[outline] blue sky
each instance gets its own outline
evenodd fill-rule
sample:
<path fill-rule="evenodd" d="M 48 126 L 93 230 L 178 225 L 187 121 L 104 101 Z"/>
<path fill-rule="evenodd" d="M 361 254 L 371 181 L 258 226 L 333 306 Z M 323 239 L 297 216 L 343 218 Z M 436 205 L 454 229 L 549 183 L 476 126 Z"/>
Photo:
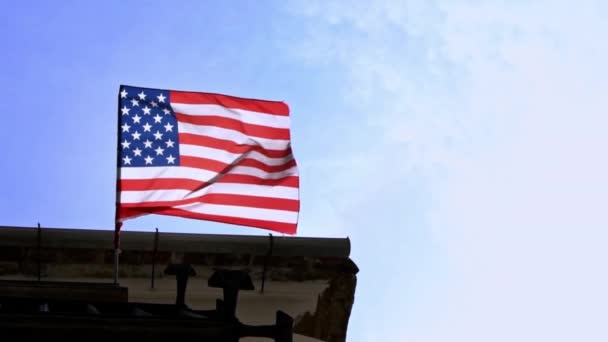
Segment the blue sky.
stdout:
<path fill-rule="evenodd" d="M 293 143 L 302 178 L 302 208 L 299 236 L 350 236 L 353 246 L 352 256 L 361 269 L 348 341 L 607 341 L 605 324 L 608 278 L 603 271 L 607 254 L 608 141 L 607 86 L 606 3 L 601 1 L 380 1 L 273 1 L 207 2 L 109 1 L 3 2 L 0 24 L 0 92 L 3 104 L 0 215 L 3 225 L 74 227 L 111 229 L 114 211 L 117 91 L 120 84 L 210 92 L 286 101 L 291 106 Z M 151 216 L 126 222 L 125 229 L 247 234 L 266 234 L 262 231 L 196 221 Z"/>

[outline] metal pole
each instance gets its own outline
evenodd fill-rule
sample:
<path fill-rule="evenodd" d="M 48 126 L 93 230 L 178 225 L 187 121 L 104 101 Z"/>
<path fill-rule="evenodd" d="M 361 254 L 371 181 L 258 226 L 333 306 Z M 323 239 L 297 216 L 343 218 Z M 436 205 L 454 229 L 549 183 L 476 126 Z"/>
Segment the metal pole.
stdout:
<path fill-rule="evenodd" d="M 158 228 L 156 228 L 154 243 L 154 247 L 152 261 L 152 265 L 151 284 L 151 289 L 154 289 L 155 277 L 155 265 L 157 253 L 158 248 L 159 234 Z"/>
<path fill-rule="evenodd" d="M 117 164 L 116 183 L 116 200 L 115 217 L 114 224 L 115 222 L 114 241 L 114 284 L 118 284 L 118 273 L 120 246 L 119 234 L 122 223 L 119 219 L 120 188 L 121 170 L 121 161 L 122 163 L 120 145 L 121 139 L 121 106 L 121 96 L 119 92 L 117 95 L 118 102 L 117 100 L 117 143 L 116 147 L 117 149 L 116 160 Z"/>
<path fill-rule="evenodd" d="M 39 283 L 41 280 L 41 227 L 40 223 L 38 223 L 37 234 L 37 276 Z"/>
<path fill-rule="evenodd" d="M 119 258 L 119 254 L 120 252 L 118 248 L 115 248 L 114 251 L 114 284 L 118 284 L 118 270 Z"/>
<path fill-rule="evenodd" d="M 269 234 L 269 241 L 270 243 L 268 251 L 264 262 L 262 278 L 261 291 L 261 293 L 264 293 L 265 281 L 266 277 L 267 265 L 273 253 L 273 249 L 274 245 L 273 236 L 272 234 Z"/>

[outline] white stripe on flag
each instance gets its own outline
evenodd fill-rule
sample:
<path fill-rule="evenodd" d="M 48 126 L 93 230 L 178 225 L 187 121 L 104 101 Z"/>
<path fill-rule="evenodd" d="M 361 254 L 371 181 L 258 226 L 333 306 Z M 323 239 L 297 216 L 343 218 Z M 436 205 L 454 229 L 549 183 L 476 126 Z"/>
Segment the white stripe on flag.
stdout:
<path fill-rule="evenodd" d="M 292 160 L 294 158 L 290 155 L 284 158 L 270 158 L 256 151 L 251 151 L 245 154 L 237 154 L 218 149 L 194 145 L 184 144 L 180 144 L 179 147 L 180 151 L 180 155 L 184 156 L 201 157 L 218 161 L 229 164 L 231 164 L 242 158 L 248 158 L 257 160 L 267 165 L 283 165 Z"/>
<path fill-rule="evenodd" d="M 138 203 L 168 201 L 176 201 L 194 198 L 208 194 L 227 194 L 266 197 L 299 200 L 298 189 L 289 187 L 248 184 L 222 183 L 215 183 L 204 188 L 193 192 L 189 190 L 175 189 L 152 190 L 138 191 L 121 191 L 121 203 Z"/>
<path fill-rule="evenodd" d="M 218 215 L 231 217 L 270 221 L 286 223 L 296 223 L 298 219 L 298 213 L 296 212 L 271 209 L 244 207 L 232 206 L 226 205 L 206 204 L 195 203 L 181 206 L 176 206 L 175 208 L 195 213 L 211 215 Z"/>
<path fill-rule="evenodd" d="M 193 104 L 171 103 L 171 106 L 176 113 L 200 116 L 216 116 L 234 119 L 247 123 L 277 128 L 282 128 L 289 129 L 290 125 L 290 117 L 255 112 L 239 109 L 228 108 L 217 105 L 207 104 Z"/>
<path fill-rule="evenodd" d="M 219 175 L 215 172 L 197 168 L 177 166 L 168 166 L 166 167 L 124 167 L 120 168 L 121 179 L 149 179 L 168 178 L 191 179 L 206 182 Z M 244 166 L 238 166 L 230 170 L 229 174 L 234 174 L 249 175 L 267 179 L 278 179 L 290 176 L 298 176 L 298 171 L 296 166 L 280 172 L 269 173 L 256 168 Z"/>
<path fill-rule="evenodd" d="M 188 133 L 196 135 L 206 136 L 219 139 L 232 141 L 238 144 L 249 145 L 259 145 L 265 149 L 274 150 L 286 150 L 290 145 L 290 141 L 288 140 L 268 139 L 248 136 L 240 132 L 233 130 L 212 126 L 198 125 L 180 122 L 178 120 L 178 133 Z"/>

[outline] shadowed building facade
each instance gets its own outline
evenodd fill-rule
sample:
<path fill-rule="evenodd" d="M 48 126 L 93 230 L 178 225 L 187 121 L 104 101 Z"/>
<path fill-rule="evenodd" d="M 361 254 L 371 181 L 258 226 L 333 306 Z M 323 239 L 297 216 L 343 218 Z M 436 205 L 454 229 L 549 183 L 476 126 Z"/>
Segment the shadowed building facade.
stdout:
<path fill-rule="evenodd" d="M 116 331 L 109 331 L 110 336 L 119 330 L 124 334 L 159 336 L 163 334 L 187 340 L 187 333 L 194 340 L 228 341 L 236 331 L 243 336 L 239 341 L 272 341 L 272 338 L 261 338 L 258 334 L 285 335 L 288 327 L 294 341 L 345 341 L 355 292 L 357 267 L 349 257 L 350 243 L 349 239 L 189 234 L 122 231 L 121 236 L 121 249 L 118 285 L 112 284 L 113 270 L 113 231 L 51 228 L 0 227 L 0 315 L 5 326 L 14 327 L 26 317 L 31 317 L 31 327 L 44 325 L 52 317 L 76 319 L 65 324 L 66 329 L 73 323 L 99 330 L 99 326 L 112 325 Z M 115 320 L 110 325 L 108 316 Z"/>

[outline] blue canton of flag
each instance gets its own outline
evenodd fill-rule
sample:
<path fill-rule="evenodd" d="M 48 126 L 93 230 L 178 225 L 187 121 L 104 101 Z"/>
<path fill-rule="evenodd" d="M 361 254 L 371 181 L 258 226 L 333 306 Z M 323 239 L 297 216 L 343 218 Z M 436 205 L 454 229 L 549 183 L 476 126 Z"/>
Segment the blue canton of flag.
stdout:
<path fill-rule="evenodd" d="M 120 167 L 174 166 L 179 166 L 178 128 L 175 115 L 171 108 L 169 99 L 170 93 L 164 90 L 130 87 L 125 86 L 120 93 L 119 107 L 119 121 L 120 141 L 119 145 Z"/>

